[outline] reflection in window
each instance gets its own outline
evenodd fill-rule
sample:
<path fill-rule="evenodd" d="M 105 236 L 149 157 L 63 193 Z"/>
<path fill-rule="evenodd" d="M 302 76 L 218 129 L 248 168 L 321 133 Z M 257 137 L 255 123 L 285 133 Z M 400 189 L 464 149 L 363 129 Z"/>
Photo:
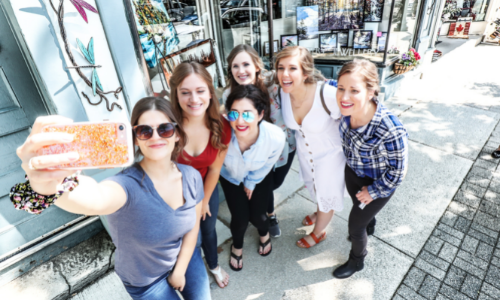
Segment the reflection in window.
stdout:
<path fill-rule="evenodd" d="M 447 0 L 445 6 L 451 8 L 442 12 L 447 15 L 452 23 L 461 17 L 472 17 L 474 21 L 484 21 L 487 11 L 490 0 Z"/>
<path fill-rule="evenodd" d="M 388 50 L 404 52 L 408 50 L 411 46 L 416 33 L 416 27 L 419 11 L 421 4 L 421 0 L 396 0 L 395 3 L 391 29 L 393 30 L 390 36 L 389 46 Z"/>

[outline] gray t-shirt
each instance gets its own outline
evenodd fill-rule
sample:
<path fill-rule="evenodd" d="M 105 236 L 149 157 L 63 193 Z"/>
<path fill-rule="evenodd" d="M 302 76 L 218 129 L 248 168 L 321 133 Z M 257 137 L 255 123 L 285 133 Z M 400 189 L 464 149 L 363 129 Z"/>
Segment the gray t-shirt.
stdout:
<path fill-rule="evenodd" d="M 115 182 L 122 186 L 127 195 L 127 201 L 124 206 L 114 213 L 108 216 L 110 234 L 116 247 L 115 268 L 116 273 L 125 284 L 137 287 L 147 286 L 172 269 L 176 262 L 184 235 L 194 228 L 196 217 L 195 206 L 204 198 L 203 182 L 200 173 L 190 166 L 179 164 L 177 165 L 182 174 L 183 193 L 185 201 L 184 205 L 174 210 L 159 196 L 151 180 L 137 163 L 116 175 L 107 179 Z"/>

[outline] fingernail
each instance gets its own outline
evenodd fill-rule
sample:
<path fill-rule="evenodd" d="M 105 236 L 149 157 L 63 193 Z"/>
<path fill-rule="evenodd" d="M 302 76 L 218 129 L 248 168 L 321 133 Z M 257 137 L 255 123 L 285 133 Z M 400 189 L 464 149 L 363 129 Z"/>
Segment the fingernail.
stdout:
<path fill-rule="evenodd" d="M 68 153 L 68 159 L 72 161 L 75 161 L 79 159 L 79 155 L 78 152 L 72 152 Z"/>

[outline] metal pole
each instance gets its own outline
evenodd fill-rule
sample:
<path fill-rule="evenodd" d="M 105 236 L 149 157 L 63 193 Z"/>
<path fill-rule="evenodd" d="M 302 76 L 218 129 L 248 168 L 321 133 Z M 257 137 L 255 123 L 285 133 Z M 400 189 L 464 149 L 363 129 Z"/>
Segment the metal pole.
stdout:
<path fill-rule="evenodd" d="M 268 20 L 268 31 L 269 47 L 270 51 L 269 58 L 270 66 L 270 70 L 273 70 L 274 66 L 273 61 L 274 48 L 273 27 L 273 18 L 272 1 L 274 0 L 267 0 Z"/>

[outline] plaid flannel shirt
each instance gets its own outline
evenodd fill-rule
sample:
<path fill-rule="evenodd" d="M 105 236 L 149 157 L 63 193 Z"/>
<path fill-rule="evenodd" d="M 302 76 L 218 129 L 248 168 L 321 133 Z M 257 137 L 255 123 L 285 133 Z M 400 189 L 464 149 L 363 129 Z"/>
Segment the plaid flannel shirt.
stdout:
<path fill-rule="evenodd" d="M 350 128 L 350 117 L 343 116 L 341 120 L 340 131 L 344 153 L 346 157 L 348 166 L 360 177 L 369 177 L 374 179 L 373 185 L 368 186 L 368 192 L 373 199 L 384 198 L 388 196 L 401 184 L 407 169 L 408 161 L 408 134 L 403 125 L 396 116 L 391 113 L 384 105 L 377 100 L 373 100 L 377 103 L 377 109 L 373 118 L 362 131 Z"/>

